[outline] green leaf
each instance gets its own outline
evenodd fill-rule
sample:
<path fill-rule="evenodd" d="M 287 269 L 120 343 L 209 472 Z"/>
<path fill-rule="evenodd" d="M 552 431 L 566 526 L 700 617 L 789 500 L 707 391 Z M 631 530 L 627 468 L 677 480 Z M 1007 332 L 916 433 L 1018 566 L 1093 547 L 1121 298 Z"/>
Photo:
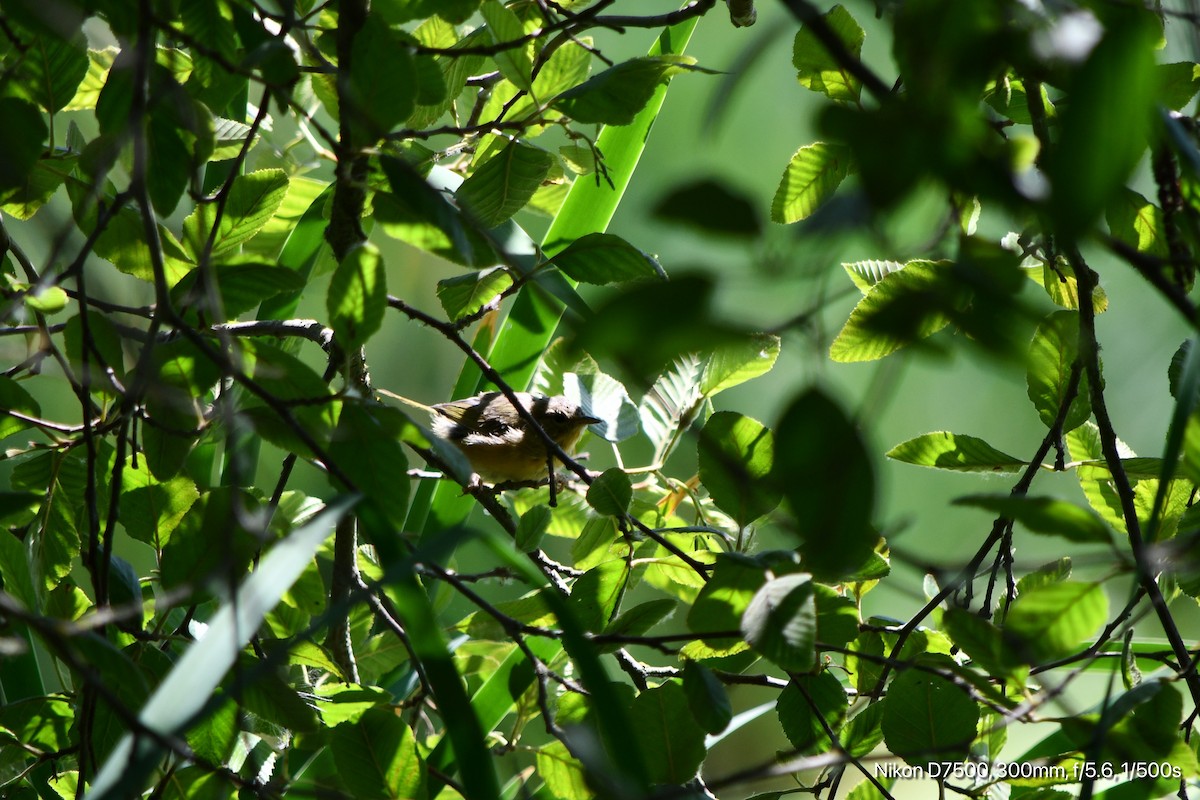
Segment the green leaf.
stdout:
<path fill-rule="evenodd" d="M 1178 62 L 1167 64 L 1159 64 L 1156 69 L 1160 90 L 1160 101 L 1168 109 L 1181 110 L 1200 89 L 1200 66 L 1192 62 Z"/>
<path fill-rule="evenodd" d="M 344 402 L 329 449 L 331 459 L 354 484 L 354 488 L 365 496 L 372 506 L 380 510 L 392 527 L 402 527 L 407 514 L 410 483 L 407 474 L 407 459 L 400 441 L 402 427 L 412 424 L 402 412 L 387 407 Z M 346 489 L 330 476 L 335 489 Z"/>
<path fill-rule="evenodd" d="M 552 510 L 546 505 L 536 505 L 521 515 L 514 538 L 517 548 L 524 552 L 529 552 L 538 548 L 552 518 Z"/>
<path fill-rule="evenodd" d="M 1003 631 L 977 614 L 961 608 L 950 608 L 943 613 L 942 622 L 944 629 L 956 646 L 963 650 L 970 656 L 973 663 L 994 677 L 1005 678 L 1010 675 L 1018 663 L 1009 651 L 1004 640 Z"/>
<path fill-rule="evenodd" d="M 1020 523 L 1034 533 L 1061 536 L 1069 541 L 1112 543 L 1111 529 L 1095 513 L 1068 501 L 1053 498 L 1010 495 L 973 495 L 956 499 L 953 504 L 980 507 L 996 513 Z"/>
<path fill-rule="evenodd" d="M 710 398 L 723 391 L 769 372 L 775 364 L 781 348 L 781 338 L 772 334 L 754 334 L 741 341 L 718 348 L 713 352 L 705 366 L 701 381 L 701 393 Z"/>
<path fill-rule="evenodd" d="M 463 223 L 461 212 L 413 166 L 399 158 L 384 156 L 379 159 L 392 191 L 375 195 L 375 205 L 381 226 L 391 235 L 461 263 L 473 266 L 477 260 L 475 250 L 478 243 L 481 257 L 492 248 Z"/>
<path fill-rule="evenodd" d="M 592 484 L 588 489 L 586 497 L 588 504 L 597 512 L 607 516 L 620 517 L 627 513 L 632 499 L 632 484 L 630 478 L 622 469 L 614 467 L 604 471 Z"/>
<path fill-rule="evenodd" d="M 841 65 L 828 51 L 809 27 L 805 26 L 798 31 L 794 39 L 792 62 L 798 72 L 799 83 L 806 88 L 821 93 L 836 101 L 857 102 L 861 89 L 861 83 Z M 824 23 L 842 43 L 847 53 L 854 57 L 859 57 L 865 37 L 863 30 L 845 8 L 839 4 L 823 15 Z"/>
<path fill-rule="evenodd" d="M 852 263 L 845 263 L 841 265 L 856 287 L 865 295 L 869 293 L 870 289 L 891 273 L 896 272 L 904 268 L 905 264 L 899 262 L 882 260 L 866 260 Z"/>
<path fill-rule="evenodd" d="M 577 122 L 620 126 L 632 123 L 639 112 L 649 104 L 657 89 L 674 75 L 685 70 L 695 64 L 695 59 L 686 56 L 664 54 L 629 59 L 596 75 L 559 95 L 554 104 Z"/>
<path fill-rule="evenodd" d="M 1147 147 L 1155 117 L 1157 75 L 1154 60 L 1155 44 L 1161 32 L 1150 13 L 1123 9 L 1107 22 L 1104 37 L 1073 76 L 1068 88 L 1070 100 L 1061 116 L 1060 136 L 1047 167 L 1053 196 L 1048 206 L 1059 233 L 1071 239 L 1084 233 L 1123 186 Z M 1125 98 L 1121 103 L 1113 103 L 1113 97 Z M 1105 131 L 1103 138 L 1096 136 L 1096 131 Z"/>
<path fill-rule="evenodd" d="M 258 502 L 247 492 L 229 487 L 218 487 L 199 496 L 182 515 L 165 541 L 154 539 L 155 532 L 148 523 L 139 532 L 145 534 L 149 543 L 162 548 L 160 564 L 161 581 L 164 588 L 171 589 L 185 588 L 198 593 L 213 583 L 226 582 L 228 574 L 237 574 L 246 569 L 261 546 L 261 541 L 240 522 L 251 519 L 258 509 Z"/>
<path fill-rule="evenodd" d="M 776 508 L 783 493 L 769 478 L 774 465 L 775 445 L 771 431 L 756 420 L 734 412 L 721 411 L 709 418 L 698 437 L 698 457 L 699 477 L 718 508 L 730 515 L 743 527 Z"/>
<path fill-rule="evenodd" d="M 1169 246 L 1167 241 L 1166 226 L 1161 209 L 1136 192 L 1126 188 L 1121 190 L 1110 202 L 1106 209 L 1106 219 L 1112 234 L 1141 253 L 1164 258 L 1169 258 Z"/>
<path fill-rule="evenodd" d="M 236 178 L 233 183 L 213 241 L 211 256 L 216 261 L 235 252 L 238 247 L 253 238 L 274 215 L 287 193 L 288 179 L 282 169 L 262 169 Z M 192 259 L 199 259 L 216 219 L 216 203 L 200 203 L 185 220 L 183 226 L 183 244 Z"/>
<path fill-rule="evenodd" d="M 709 579 L 700 591 L 688 614 L 687 621 L 690 629 L 705 638 L 705 634 L 725 633 L 736 634 L 740 632 L 742 616 L 759 589 L 767 580 L 766 570 L 760 563 L 743 556 L 723 553 L 717 557 L 714 569 Z M 728 636 L 711 637 L 713 645 L 720 647 L 728 646 L 735 640 Z"/>
<path fill-rule="evenodd" d="M 194 483 L 186 477 L 178 476 L 162 482 L 153 475 L 143 458 L 136 466 L 128 463 L 122 472 L 122 489 L 119 510 L 119 519 L 129 535 L 159 550 L 169 539 L 171 534 L 198 499 L 200 495 Z"/>
<path fill-rule="evenodd" d="M 858 606 L 852 598 L 841 595 L 832 588 L 819 584 L 812 584 L 815 592 L 817 639 L 821 644 L 836 647 L 844 645 L 856 639 L 859 634 L 859 619 Z"/>
<path fill-rule="evenodd" d="M 493 44 L 500 45 L 523 38 L 525 34 L 525 29 L 517 15 L 496 0 L 487 0 L 480 9 Z M 531 90 L 531 76 L 533 64 L 532 51 L 534 42 L 527 42 L 521 45 L 498 51 L 493 57 L 502 74 L 517 87 L 526 91 Z"/>
<path fill-rule="evenodd" d="M 1062 582 L 1033 588 L 1017 598 L 1010 607 L 1004 630 L 1007 644 L 1015 657 L 1028 664 L 1040 664 L 1067 656 L 1087 646 L 1087 641 L 1106 620 L 1108 613 L 1107 597 L 1100 583 Z"/>
<path fill-rule="evenodd" d="M 399 30 L 390 27 L 374 14 L 369 14 L 364 25 L 355 36 L 352 46 L 349 82 L 340 113 L 348 118 L 357 138 L 364 144 L 372 143 L 409 117 L 415 109 L 418 91 L 415 62 L 409 37 Z"/>
<path fill-rule="evenodd" d="M 35 312 L 45 314 L 54 314 L 64 309 L 69 301 L 69 297 L 61 287 L 55 286 L 44 287 L 38 286 L 33 288 L 31 292 L 25 295 L 23 299 L 26 307 Z"/>
<path fill-rule="evenodd" d="M 710 669 L 694 661 L 685 660 L 682 672 L 682 684 L 692 715 L 703 731 L 712 734 L 718 734 L 727 727 L 732 719 L 732 705 L 724 686 Z"/>
<path fill-rule="evenodd" d="M 898 674 L 889 687 L 881 726 L 888 749 L 911 765 L 924 768 L 935 762 L 952 762 L 964 759 L 975 736 L 980 708 L 962 688 L 937 674 L 921 669 L 908 669 Z M 922 656 L 918 662 L 924 666 L 945 670 L 954 667 L 953 662 L 947 656 Z"/>
<path fill-rule="evenodd" d="M 552 797 L 558 800 L 590 800 L 595 796 L 586 780 L 586 771 L 583 765 L 571 755 L 564 744 L 558 740 L 553 740 L 536 751 L 536 773 L 541 778 Z"/>
<path fill-rule="evenodd" d="M 512 140 L 502 150 L 479 167 L 464 181 L 455 194 L 458 201 L 486 227 L 494 227 L 507 220 L 525 206 L 546 177 L 554 161 L 554 156 L 546 151 Z"/>
<path fill-rule="evenodd" d="M 575 581 L 569 600 L 576 620 L 584 629 L 594 631 L 606 630 L 629 580 L 628 564 L 620 560 L 612 560 L 603 563 L 587 571 Z"/>
<path fill-rule="evenodd" d="M 605 634 L 613 634 L 627 636 L 639 636 L 647 632 L 656 625 L 673 614 L 678 604 L 677 600 L 666 598 L 641 603 L 621 613 L 609 623 L 605 630 Z"/>
<path fill-rule="evenodd" d="M 778 696 L 776 711 L 785 734 L 793 746 L 802 753 L 822 752 L 832 747 L 832 743 L 826 731 L 826 726 L 836 731 L 847 715 L 848 703 L 844 689 L 830 670 L 824 670 L 816 675 L 795 675 L 789 684 Z"/>
<path fill-rule="evenodd" d="M 784 172 L 773 199 L 771 209 L 771 220 L 778 223 L 789 224 L 808 218 L 833 194 L 841 183 L 853 170 L 850 150 L 843 144 L 818 142 L 800 148 L 793 156 Z"/>
<path fill-rule="evenodd" d="M 88 71 L 89 62 L 83 36 L 77 32 L 70 40 L 51 35 L 41 35 L 25 43 L 22 56 L 17 63 L 16 68 L 7 77 L 12 89 L 34 102 L 48 113 L 53 114 L 62 109 L 70 102 Z"/>
<path fill-rule="evenodd" d="M 857 570 L 873 553 L 878 537 L 871 524 L 875 494 L 874 471 L 869 454 L 854 424 L 836 404 L 820 391 L 813 389 L 798 397 L 785 412 L 776 429 L 773 483 L 779 487 L 793 512 L 800 551 L 807 569 L 821 579 L 842 577 Z"/>
<path fill-rule="evenodd" d="M 1075 277 L 1063 268 L 1058 270 L 1053 269 L 1048 265 L 1044 264 L 1023 268 L 1028 278 L 1043 288 L 1050 300 L 1060 307 L 1077 310 L 1079 306 L 1078 285 Z M 1107 296 L 1103 288 L 1097 283 L 1093 291 L 1093 308 L 1097 315 L 1107 310 Z"/>
<path fill-rule="evenodd" d="M 634 701 L 629 720 L 632 733 L 647 765 L 652 783 L 679 785 L 694 778 L 706 753 L 703 731 L 694 723 L 682 684 L 676 680 L 669 680 L 655 688 L 642 691 Z"/>
<path fill-rule="evenodd" d="M 897 445 L 886 453 L 886 457 L 905 463 L 954 471 L 1006 474 L 1014 474 L 1027 467 L 1026 463 L 995 449 L 984 440 L 972 436 L 947 432 L 934 432 L 921 435 Z"/>
<path fill-rule="evenodd" d="M 17 413 L 34 418 L 41 418 L 41 408 L 32 396 L 16 381 L 8 377 L 0 376 L 0 440 L 20 431 L 29 428 L 31 424 L 12 415 L 12 413 Z"/>
<path fill-rule="evenodd" d="M 74 155 L 63 155 L 57 152 L 39 159 L 21 185 L 5 190 L 0 190 L 0 209 L 18 220 L 28 220 L 46 204 L 76 166 L 78 157 Z"/>
<path fill-rule="evenodd" d="M 0 127 L 0 152 L 5 156 L 0 161 L 0 190 L 23 187 L 37 163 L 49 133 L 37 106 L 15 97 L 0 97 L 0 118 L 5 121 Z"/>
<path fill-rule="evenodd" d="M 294 271 L 285 267 L 269 265 L 251 258 L 231 257 L 223 263 L 212 266 L 210 273 L 221 303 L 224 319 L 234 319 L 244 313 L 258 307 L 265 299 L 284 293 L 297 292 L 305 287 L 304 279 Z M 200 272 L 196 270 L 187 274 L 173 287 L 171 294 L 176 307 L 184 311 L 190 311 L 197 306 L 208 307 L 207 299 L 199 295 L 200 289 Z"/>
<path fill-rule="evenodd" d="M 190 729 L 186 735 L 188 746 L 201 758 L 212 764 L 225 764 L 237 743 L 240 734 L 239 725 L 239 710 L 237 704 L 226 695 L 215 712 L 207 719 Z"/>
<path fill-rule="evenodd" d="M 810 574 L 790 574 L 768 580 L 756 593 L 742 617 L 741 628 L 745 640 L 758 652 L 785 670 L 804 672 L 811 670 L 816 664 L 815 648 L 817 623 L 813 584 Z"/>
<path fill-rule="evenodd" d="M 495 301 L 514 283 L 511 273 L 504 266 L 496 266 L 488 269 L 438 281 L 436 292 L 444 310 L 453 322 L 474 314 Z"/>
<path fill-rule="evenodd" d="M 947 280 L 951 266 L 947 262 L 913 261 L 905 264 L 904 268 L 884 275 L 858 303 L 829 349 L 832 360 L 845 363 L 862 362 L 881 359 L 911 344 L 927 338 L 946 327 L 951 322 L 947 312 L 965 307 L 966 301 L 957 287 Z"/>
<path fill-rule="evenodd" d="M 600 285 L 643 279 L 666 279 L 667 275 L 659 263 L 653 258 L 634 247 L 620 237 L 605 233 L 591 233 L 573 242 L 552 259 L 552 263 L 570 278 L 578 282 Z"/>
<path fill-rule="evenodd" d="M 1066 397 L 1072 371 L 1078 359 L 1079 315 L 1074 311 L 1058 311 L 1045 318 L 1035 332 L 1028 354 L 1027 381 L 1028 395 L 1043 422 L 1048 428 L 1053 426 Z M 1090 397 L 1085 381 L 1077 377 L 1075 384 L 1076 391 L 1063 423 L 1062 432 L 1070 431 L 1082 425 L 1091 414 Z"/>
<path fill-rule="evenodd" d="M 259 341 L 247 341 L 243 343 L 247 356 L 253 356 L 254 366 L 251 376 L 258 385 L 283 405 L 282 409 L 267 405 L 259 396 L 247 396 L 243 410 L 251 419 L 258 433 L 272 443 L 291 452 L 311 454 L 306 438 L 321 446 L 328 443 L 336 424 L 340 404 L 320 376 L 299 359 L 272 345 Z"/>
<path fill-rule="evenodd" d="M 406 800 L 423 796 L 424 765 L 419 756 L 412 730 L 391 707 L 383 706 L 367 710 L 357 721 L 343 723 L 335 727 L 330 738 L 330 747 L 340 783 L 356 797 Z"/>
<path fill-rule="evenodd" d="M 372 242 L 362 242 L 354 245 L 341 261 L 330 282 L 326 301 L 330 324 L 341 347 L 348 352 L 363 344 L 381 327 L 387 306 L 386 272 L 381 251 Z"/>

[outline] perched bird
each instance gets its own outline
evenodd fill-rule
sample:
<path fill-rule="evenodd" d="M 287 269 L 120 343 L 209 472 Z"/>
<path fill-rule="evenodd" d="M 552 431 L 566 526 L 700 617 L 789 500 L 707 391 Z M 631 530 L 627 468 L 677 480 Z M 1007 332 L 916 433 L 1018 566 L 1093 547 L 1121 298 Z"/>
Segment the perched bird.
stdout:
<path fill-rule="evenodd" d="M 433 433 L 457 446 L 466 456 L 474 471 L 488 482 L 531 481 L 547 478 L 549 459 L 544 441 L 501 392 L 487 392 L 476 396 L 431 406 Z M 515 396 L 542 429 L 567 453 L 576 445 L 586 427 L 602 421 L 586 414 L 579 405 L 563 396 L 548 397 L 519 392 Z"/>
<path fill-rule="evenodd" d="M 430 406 L 414 401 L 380 388 L 380 393 L 430 413 L 432 417 L 432 433 L 453 444 L 465 455 L 473 470 L 483 479 L 491 483 L 533 481 L 547 478 L 550 458 L 542 438 L 528 423 L 501 392 L 487 392 L 472 397 Z M 547 397 L 518 391 L 516 396 L 529 414 L 564 452 L 570 453 L 587 426 L 603 421 L 585 413 L 578 404 L 564 396 Z"/>

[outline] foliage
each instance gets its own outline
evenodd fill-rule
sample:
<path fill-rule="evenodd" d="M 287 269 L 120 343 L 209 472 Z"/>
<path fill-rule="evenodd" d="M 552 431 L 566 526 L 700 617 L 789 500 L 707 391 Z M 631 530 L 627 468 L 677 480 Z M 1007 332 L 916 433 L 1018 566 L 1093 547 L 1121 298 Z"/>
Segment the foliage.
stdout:
<path fill-rule="evenodd" d="M 1110 253 L 1148 281 L 1157 302 L 1195 327 L 1200 316 L 1191 295 L 1200 240 L 1200 128 L 1182 109 L 1200 89 L 1200 65 L 1156 58 L 1163 39 L 1195 18 L 1110 0 L 877 3 L 880 20 L 864 26 L 865 9 L 784 0 L 798 90 L 820 98 L 819 141 L 796 142 L 772 201 L 697 175 L 663 193 L 659 219 L 757 248 L 764 214 L 814 237 L 883 226 L 918 194 L 936 195 L 942 226 L 916 253 L 875 236 L 876 253 L 827 272 L 858 297 L 828 346 L 831 363 L 892 363 L 946 353 L 1025 368 L 1026 418 L 1040 425 L 1032 452 L 956 430 L 919 433 L 881 453 L 870 405 L 851 410 L 821 383 L 790 388 L 765 423 L 728 406 L 726 391 L 769 376 L 827 311 L 826 274 L 811 309 L 773 326 L 752 309 L 730 314 L 715 276 L 686 273 L 608 229 L 672 82 L 722 80 L 686 50 L 697 23 L 726 25 L 706 0 L 660 15 L 632 3 L 463 0 L 124 2 L 0 3 L 0 270 L 4 274 L 0 422 L 7 485 L 0 492 L 0 795 L 15 799 L 165 797 L 546 798 L 743 796 L 757 780 L 822 796 L 892 797 L 882 757 L 973 797 L 1188 796 L 1200 782 L 1195 732 L 1200 676 L 1176 615 L 1198 597 L 1195 496 L 1200 480 L 1200 348 L 1144 341 L 1147 359 L 1160 359 L 1175 402 L 1160 455 L 1138 458 L 1116 435 L 1096 323 L 1111 301 L 1089 261 Z M 591 415 L 591 463 L 560 453 L 564 477 L 525 485 L 479 485 L 461 453 L 373 387 L 369 368 L 389 356 L 405 319 L 423 324 L 464 356 L 451 399 L 489 390 L 564 394 Z M 992 476 L 1006 491 L 970 483 L 956 501 L 993 519 L 964 565 L 888 546 L 898 525 L 877 487 L 885 457 L 899 464 Z M 927 573 L 927 603 L 902 621 L 869 611 L 898 562 Z M 401 298 L 397 249 L 462 268 Z M 659 32 L 647 54 L 615 61 L 606 55 L 614 28 Z M 1012 554 L 1032 537 L 1050 537 L 1070 555 L 1023 570 Z M 1105 686 L 1073 711 L 1052 704 L 1090 672 Z M 726 740 L 749 753 L 738 770 L 714 766 L 713 747 Z M 764 4 L 728 0 L 733 25 L 751 25 Z M 887 36 L 894 60 L 871 58 L 873 36 Z"/>

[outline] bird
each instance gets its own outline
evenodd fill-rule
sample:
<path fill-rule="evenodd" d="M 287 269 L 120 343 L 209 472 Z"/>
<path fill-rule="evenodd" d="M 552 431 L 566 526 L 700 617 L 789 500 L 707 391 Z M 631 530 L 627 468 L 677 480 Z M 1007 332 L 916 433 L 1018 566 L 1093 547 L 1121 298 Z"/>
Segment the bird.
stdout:
<path fill-rule="evenodd" d="M 390 393 L 385 394 L 431 413 L 433 435 L 452 443 L 465 455 L 473 470 L 482 480 L 493 483 L 540 481 L 550 476 L 551 457 L 542 438 L 501 391 L 489 391 L 470 397 L 427 406 Z M 548 436 L 567 454 L 571 453 L 587 427 L 603 421 L 586 413 L 579 403 L 562 395 L 545 396 L 515 391 L 514 396 Z"/>

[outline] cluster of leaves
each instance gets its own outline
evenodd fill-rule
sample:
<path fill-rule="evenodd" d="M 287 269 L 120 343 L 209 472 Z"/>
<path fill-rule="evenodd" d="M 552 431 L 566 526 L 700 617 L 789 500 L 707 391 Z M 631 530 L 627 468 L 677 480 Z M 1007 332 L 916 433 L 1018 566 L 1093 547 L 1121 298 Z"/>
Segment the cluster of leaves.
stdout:
<path fill-rule="evenodd" d="M 1190 119 L 1176 113 L 1200 87 L 1195 64 L 1154 64 L 1163 17 L 1105 2 L 1053 13 L 1024 4 L 910 0 L 890 16 L 900 80 L 894 90 L 860 59 L 865 34 L 849 12 L 790 0 L 799 84 L 828 98 L 824 140 L 799 149 L 770 209 L 781 224 L 819 217 L 844 182 L 882 214 L 930 183 L 947 196 L 945 235 L 919 259 L 846 264 L 861 297 L 830 349 L 839 363 L 902 358 L 950 327 L 973 352 L 1026 359 L 1030 402 L 1047 430 L 1036 454 L 1012 457 L 977 437 L 940 431 L 905 441 L 886 454 L 897 461 L 955 471 L 1018 475 L 1011 492 L 961 499 L 996 516 L 974 557 L 906 623 L 863 614 L 863 600 L 891 571 L 877 524 L 876 461 L 852 417 L 819 388 L 789 398 L 773 427 L 712 403 L 721 392 L 772 371 L 784 340 L 713 311 L 714 281 L 695 275 L 668 280 L 658 260 L 607 230 L 672 76 L 698 68 L 682 51 L 709 1 L 656 17 L 605 15 L 612 3 L 467 0 L 265 4 L 93 1 L 6 4 L 0 18 L 4 337 L 25 350 L 0 380 L 10 488 L 0 495 L 0 601 L 6 658 L 0 681 L 0 787 L 6 797 L 276 797 L 294 793 L 371 798 L 695 796 L 776 774 L 833 797 L 850 774 L 856 800 L 890 796 L 890 783 L 864 761 L 882 749 L 914 766 L 970 760 L 999 767 L 1008 732 L 1072 682 L 1055 667 L 1113 668 L 1126 685 L 1011 760 L 1048 768 L 1036 777 L 983 770 L 963 791 L 1047 799 L 1136 763 L 1155 770 L 1121 786 L 1122 796 L 1155 797 L 1200 777 L 1182 690 L 1200 700 L 1200 683 L 1167 601 L 1200 590 L 1188 553 L 1198 529 L 1190 504 L 1200 479 L 1200 350 L 1185 345 L 1170 363 L 1176 409 L 1161 458 L 1138 458 L 1118 440 L 1106 408 L 1094 319 L 1108 304 L 1083 251 L 1102 244 L 1123 257 L 1190 321 L 1199 155 Z M 453 397 L 491 388 L 568 395 L 601 421 L 590 440 L 601 472 L 564 462 L 579 480 L 566 489 L 473 490 L 461 454 L 370 391 L 370 355 L 402 316 L 427 324 L 467 356 Z M 394 239 L 464 267 L 436 285 L 440 315 L 388 294 L 385 252 Z M 709 749 L 772 712 L 788 749 L 729 776 L 702 774 Z M 1106 574 L 1074 580 L 1068 558 L 1021 576 L 1013 570 L 1014 538 L 1028 531 L 1109 553 Z M 591 34 L 619 26 L 663 29 L 650 54 L 612 64 Z M 1073 469 L 1089 506 L 1029 492 L 1041 471 Z M 1126 187 L 1146 150 L 1152 150 L 1157 203 Z M 154 298 L 147 306 L 115 301 L 98 288 L 115 278 Z M 1167 648 L 1133 638 L 1145 608 L 1169 635 Z M 1128 602 L 1111 616 L 1104 581 L 1133 576 Z M 983 213 L 1022 229 L 996 243 L 976 232 Z M 35 248 L 22 243 L 34 227 L 60 210 L 67 221 Z M 322 321 L 296 319 L 300 301 L 324 290 Z M 451 479 L 409 479 L 412 452 Z M 699 184 L 674 196 L 725 204 L 720 188 Z M 519 213 L 552 217 L 540 243 L 523 229 Z M 728 3 L 735 24 L 754 22 L 753 3 Z M 611 287 L 592 309 L 579 283 Z M 740 687 L 770 699 L 742 710 Z M 83 25 L 116 45 L 90 49 Z M 1031 343 L 1019 337 L 1022 320 L 1038 320 Z M 1018 297 L 1033 282 L 1049 300 Z"/>

